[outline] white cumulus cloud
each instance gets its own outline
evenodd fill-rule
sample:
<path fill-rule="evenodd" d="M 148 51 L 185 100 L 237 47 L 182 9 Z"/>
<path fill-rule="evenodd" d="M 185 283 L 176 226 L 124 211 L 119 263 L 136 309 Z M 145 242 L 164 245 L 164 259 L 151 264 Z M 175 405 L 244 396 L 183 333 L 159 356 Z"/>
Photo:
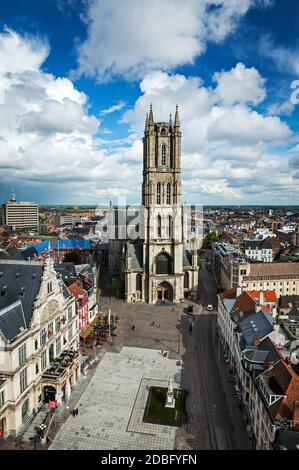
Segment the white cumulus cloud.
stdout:
<path fill-rule="evenodd" d="M 240 20 L 246 13 L 252 5 L 262 4 L 267 6 L 268 0 L 206 0 L 168 0 L 164 3 L 159 0 L 126 0 L 124 8 L 124 0 L 91 0 L 87 13 L 88 34 L 86 40 L 78 47 L 78 57 L 79 73 L 95 77 L 100 81 L 106 81 L 116 76 L 122 76 L 128 79 L 137 79 L 142 77 L 150 71 L 158 69 L 165 70 L 170 70 L 179 65 L 193 63 L 196 57 L 204 53 L 208 42 L 221 42 L 238 26 Z"/>

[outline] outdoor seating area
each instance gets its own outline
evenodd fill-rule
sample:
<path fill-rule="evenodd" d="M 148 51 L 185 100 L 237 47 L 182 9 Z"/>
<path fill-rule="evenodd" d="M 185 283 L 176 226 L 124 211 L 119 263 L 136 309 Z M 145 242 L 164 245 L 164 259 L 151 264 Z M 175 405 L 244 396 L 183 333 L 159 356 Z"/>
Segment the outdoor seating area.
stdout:
<path fill-rule="evenodd" d="M 115 336 L 115 332 L 119 319 L 118 315 L 112 314 L 106 313 L 108 314 L 101 314 L 97 316 L 93 323 L 89 325 L 86 329 L 80 336 L 80 347 L 88 349 L 95 349 L 105 343 L 109 336 Z"/>

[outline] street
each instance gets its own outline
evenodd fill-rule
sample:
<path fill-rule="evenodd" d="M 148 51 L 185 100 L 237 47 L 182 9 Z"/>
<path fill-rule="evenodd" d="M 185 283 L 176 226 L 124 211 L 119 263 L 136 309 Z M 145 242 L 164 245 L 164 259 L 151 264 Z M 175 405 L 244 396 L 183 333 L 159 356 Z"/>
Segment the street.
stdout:
<path fill-rule="evenodd" d="M 245 428 L 246 427 L 236 402 L 232 397 L 232 388 L 227 381 L 229 374 L 228 367 L 223 360 L 222 356 L 218 357 L 217 340 L 214 332 L 218 315 L 214 312 L 209 312 L 204 308 L 209 304 L 217 308 L 217 288 L 211 272 L 206 269 L 206 260 L 205 255 L 201 261 L 199 289 L 200 295 L 200 305 L 193 308 L 199 312 L 194 315 L 194 327 L 191 335 L 184 327 L 182 333 L 185 353 L 183 357 L 185 369 L 184 377 L 191 390 L 191 395 L 189 405 L 189 431 L 192 435 L 194 440 L 192 447 L 198 449 L 250 449 L 248 437 Z"/>

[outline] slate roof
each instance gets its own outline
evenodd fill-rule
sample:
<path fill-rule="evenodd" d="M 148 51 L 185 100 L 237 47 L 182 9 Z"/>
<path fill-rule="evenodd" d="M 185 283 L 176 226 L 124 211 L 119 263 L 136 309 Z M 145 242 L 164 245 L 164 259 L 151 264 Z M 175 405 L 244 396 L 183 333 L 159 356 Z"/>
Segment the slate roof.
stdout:
<path fill-rule="evenodd" d="M 251 240 L 244 240 L 244 244 L 245 250 L 257 250 L 268 249 L 272 249 L 272 245 L 270 240 L 269 239 L 257 240 L 253 239 Z"/>
<path fill-rule="evenodd" d="M 128 256 L 131 256 L 132 262 L 132 269 L 143 269 L 143 244 L 141 243 L 130 243 L 128 246 Z"/>
<path fill-rule="evenodd" d="M 9 246 L 8 244 L 0 244 L 0 260 L 10 260 L 8 259 L 17 260 L 23 260 L 20 250 L 13 246 Z"/>
<path fill-rule="evenodd" d="M 299 450 L 299 433 L 298 431 L 288 430 L 279 429 L 277 432 L 274 444 L 274 448 L 277 450 Z"/>
<path fill-rule="evenodd" d="M 90 265 L 88 264 L 78 264 L 80 265 L 75 265 L 75 270 L 77 275 L 81 274 L 89 270 Z"/>
<path fill-rule="evenodd" d="M 299 316 L 299 295 L 288 295 L 280 297 L 278 305 L 279 305 L 279 308 L 284 309 L 289 309 L 288 315 L 291 316 Z"/>
<path fill-rule="evenodd" d="M 67 286 L 73 283 L 77 275 L 74 263 L 72 262 L 66 262 L 62 263 L 58 263 L 54 264 L 54 268 L 56 272 L 60 275 L 62 280 Z"/>
<path fill-rule="evenodd" d="M 8 341 L 11 341 L 20 334 L 27 330 L 27 327 L 24 314 L 22 302 L 19 300 L 4 309 L 0 310 L 0 330 L 4 336 Z"/>
<path fill-rule="evenodd" d="M 252 314 L 247 318 L 242 321 L 239 326 L 239 330 L 242 334 L 246 346 L 252 346 L 253 342 L 254 336 L 258 336 L 262 338 L 269 334 L 273 331 L 273 324 L 275 323 L 271 316 L 265 311 L 261 310 L 260 312 Z"/>
<path fill-rule="evenodd" d="M 183 251 L 183 267 L 191 267 L 192 265 L 192 256 L 190 251 L 185 249 Z"/>
<path fill-rule="evenodd" d="M 43 264 L 38 262 L 14 261 L 0 261 L 0 311 L 10 306 L 16 302 L 21 301 L 27 328 L 29 326 L 33 311 L 33 305 L 39 292 L 42 274 L 43 274 Z"/>
<path fill-rule="evenodd" d="M 223 303 L 228 314 L 230 314 L 233 307 L 235 303 L 235 299 L 225 299 L 224 298 Z"/>

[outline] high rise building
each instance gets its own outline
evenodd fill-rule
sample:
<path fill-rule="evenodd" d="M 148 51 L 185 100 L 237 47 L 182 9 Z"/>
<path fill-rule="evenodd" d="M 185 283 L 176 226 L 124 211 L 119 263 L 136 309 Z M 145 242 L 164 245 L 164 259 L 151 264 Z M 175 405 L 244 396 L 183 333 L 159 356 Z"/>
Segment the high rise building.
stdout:
<path fill-rule="evenodd" d="M 31 202 L 25 202 L 17 201 L 14 193 L 11 194 L 10 200 L 3 204 L 2 204 L 0 212 L 1 217 L 0 218 L 2 224 L 11 227 L 15 229 L 29 229 L 38 230 L 39 226 L 39 209 L 38 204 Z"/>

